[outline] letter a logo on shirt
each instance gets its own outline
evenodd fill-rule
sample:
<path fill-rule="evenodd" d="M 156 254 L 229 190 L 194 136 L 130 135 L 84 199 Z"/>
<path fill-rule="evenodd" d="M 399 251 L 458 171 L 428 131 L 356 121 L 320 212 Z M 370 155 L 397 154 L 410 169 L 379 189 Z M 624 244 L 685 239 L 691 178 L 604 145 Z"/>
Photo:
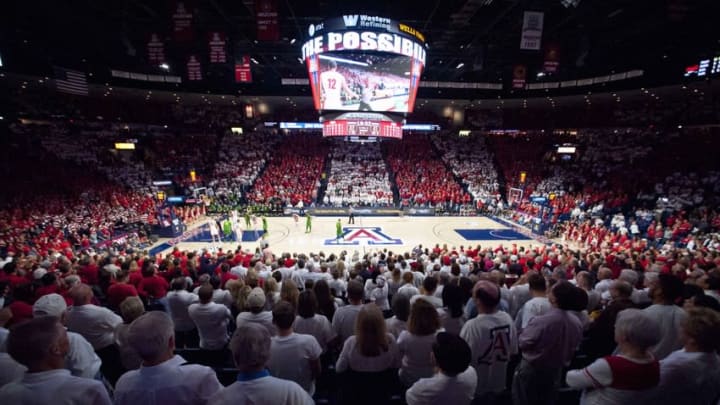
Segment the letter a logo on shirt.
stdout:
<path fill-rule="evenodd" d="M 347 27 L 352 27 L 356 26 L 358 21 L 359 17 L 358 15 L 343 15 L 343 19 L 346 26 Z"/>
<path fill-rule="evenodd" d="M 491 343 L 486 350 L 478 360 L 478 363 L 490 365 L 495 361 L 504 362 L 508 361 L 509 357 L 508 351 L 509 341 L 509 332 L 510 334 L 509 326 L 504 326 L 498 327 L 490 330 Z"/>

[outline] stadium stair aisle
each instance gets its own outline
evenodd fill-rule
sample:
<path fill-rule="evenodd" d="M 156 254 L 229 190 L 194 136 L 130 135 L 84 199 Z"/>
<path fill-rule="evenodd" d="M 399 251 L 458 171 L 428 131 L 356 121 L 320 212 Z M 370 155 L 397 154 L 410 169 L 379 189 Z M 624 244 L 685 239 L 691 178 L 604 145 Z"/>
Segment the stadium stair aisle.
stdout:
<path fill-rule="evenodd" d="M 395 206 L 399 206 L 401 202 L 399 190 L 398 186 L 396 182 L 396 174 L 392 168 L 389 161 L 388 157 L 388 153 L 387 149 L 384 144 L 381 147 L 381 151 L 384 163 L 387 169 L 388 173 L 388 179 L 391 185 L 393 196 L 393 202 Z"/>
<path fill-rule="evenodd" d="M 328 184 L 328 180 L 331 172 L 332 167 L 331 162 L 331 156 L 333 152 L 331 149 L 326 156 L 323 164 L 322 173 L 320 181 L 320 186 L 317 191 L 317 196 L 316 203 L 321 204 L 323 203 Z"/>

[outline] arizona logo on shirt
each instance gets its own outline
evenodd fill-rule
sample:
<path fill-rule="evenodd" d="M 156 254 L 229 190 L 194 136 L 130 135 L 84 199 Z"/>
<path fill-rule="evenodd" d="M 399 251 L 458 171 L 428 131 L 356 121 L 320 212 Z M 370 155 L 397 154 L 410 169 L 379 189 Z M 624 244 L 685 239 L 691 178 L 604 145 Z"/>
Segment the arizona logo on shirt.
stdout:
<path fill-rule="evenodd" d="M 344 227 L 342 235 L 338 238 L 326 239 L 324 243 L 326 245 L 356 245 L 399 245 L 403 244 L 402 240 L 391 237 L 382 232 L 382 227 Z"/>

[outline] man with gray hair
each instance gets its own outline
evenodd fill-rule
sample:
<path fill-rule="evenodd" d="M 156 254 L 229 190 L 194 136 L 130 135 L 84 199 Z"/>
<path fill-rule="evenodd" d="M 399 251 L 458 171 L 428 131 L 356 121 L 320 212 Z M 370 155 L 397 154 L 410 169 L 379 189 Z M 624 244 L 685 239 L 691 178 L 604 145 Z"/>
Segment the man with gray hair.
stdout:
<path fill-rule="evenodd" d="M 69 295 L 73 300 L 73 306 L 68 312 L 66 324 L 68 330 L 82 335 L 91 345 L 102 361 L 101 370 L 105 378 L 114 384 L 123 372 L 118 348 L 115 343 L 115 329 L 123 322 L 121 317 L 106 308 L 92 304 L 93 294 L 92 289 L 86 284 L 79 284 L 69 291 Z"/>
<path fill-rule="evenodd" d="M 101 364 L 101 360 L 94 351 L 92 346 L 82 335 L 72 332 L 67 332 L 69 343 L 69 348 L 68 353 L 65 359 L 65 368 L 70 370 L 71 374 L 75 376 L 89 378 L 95 378 L 100 370 Z M 53 316 L 59 318 L 60 322 L 64 325 L 67 314 L 67 305 L 65 299 L 59 294 L 53 293 L 42 296 L 38 299 L 33 306 L 33 317 L 48 316 Z"/>
<path fill-rule="evenodd" d="M 207 403 L 217 405 L 238 405 L 261 404 L 286 405 L 313 405 L 314 402 L 308 393 L 299 385 L 295 382 L 272 377 L 265 367 L 270 358 L 271 337 L 267 329 L 256 323 L 247 323 L 237 328 L 229 345 L 232 352 L 234 361 L 239 373 L 236 382 L 215 394 Z"/>
<path fill-rule="evenodd" d="M 170 316 L 161 311 L 153 311 L 145 314 L 133 321 L 128 332 L 129 343 L 142 359 L 142 365 L 140 369 L 126 372 L 118 381 L 115 390 L 115 405 L 160 404 L 205 404 L 209 398 L 222 388 L 213 369 L 202 365 L 188 364 L 180 355 L 174 355 L 175 346 L 174 325 Z"/>
<path fill-rule="evenodd" d="M 64 364 L 69 348 L 67 332 L 56 316 L 41 316 L 19 324 L 11 329 L 7 341 L 7 351 L 13 359 L 28 369 L 21 381 L 11 383 L 0 388 L 0 403 L 7 404 L 77 404 L 110 405 L 111 401 L 107 391 L 100 381 L 72 376 Z"/>

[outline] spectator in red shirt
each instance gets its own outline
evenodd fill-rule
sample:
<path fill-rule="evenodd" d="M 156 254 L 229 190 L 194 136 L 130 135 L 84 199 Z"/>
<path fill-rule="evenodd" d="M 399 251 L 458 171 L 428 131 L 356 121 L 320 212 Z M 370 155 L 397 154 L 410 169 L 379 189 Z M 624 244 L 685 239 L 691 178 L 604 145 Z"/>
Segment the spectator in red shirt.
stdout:
<path fill-rule="evenodd" d="M 220 288 L 225 288 L 225 285 L 227 281 L 232 280 L 237 280 L 238 276 L 230 272 L 230 267 L 228 263 L 222 263 L 220 267 L 221 273 L 220 277 L 221 283 Z"/>
<path fill-rule="evenodd" d="M 40 286 L 37 287 L 35 291 L 35 299 L 37 299 L 44 295 L 55 293 L 60 293 L 61 289 L 58 283 L 57 277 L 54 272 L 50 272 L 43 275 L 40 280 Z"/>
<path fill-rule="evenodd" d="M 123 300 L 128 297 L 134 296 L 138 296 L 138 290 L 131 284 L 129 284 L 129 273 L 127 269 L 122 269 L 117 272 L 115 282 L 111 284 L 107 291 L 107 297 L 108 305 L 112 310 L 118 311 Z"/>
<path fill-rule="evenodd" d="M 142 275 L 143 277 L 137 288 L 139 295 L 148 300 L 156 299 L 156 301 L 165 297 L 169 288 L 169 284 L 164 278 L 159 276 L 156 274 L 157 268 L 155 264 L 149 261 L 143 263 Z"/>
<path fill-rule="evenodd" d="M 26 283 L 21 284 L 12 289 L 12 294 L 13 300 L 8 307 L 12 313 L 12 317 L 9 321 L 7 327 L 14 325 L 33 318 L 32 309 L 32 304 L 34 303 L 31 283 L 26 282 Z"/>
<path fill-rule="evenodd" d="M 90 285 L 98 285 L 99 281 L 99 268 L 92 258 L 89 258 L 83 265 L 78 272 L 83 282 L 84 283 Z"/>

